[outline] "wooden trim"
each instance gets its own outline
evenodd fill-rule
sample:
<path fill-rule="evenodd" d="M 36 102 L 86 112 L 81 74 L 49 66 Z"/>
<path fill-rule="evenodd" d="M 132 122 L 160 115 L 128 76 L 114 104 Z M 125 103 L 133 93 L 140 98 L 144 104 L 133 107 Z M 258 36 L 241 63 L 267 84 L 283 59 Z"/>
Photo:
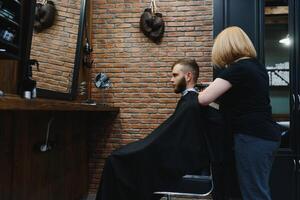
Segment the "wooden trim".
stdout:
<path fill-rule="evenodd" d="M 272 119 L 276 121 L 289 121 L 290 119 L 290 115 L 288 114 L 272 114 Z"/>
<path fill-rule="evenodd" d="M 265 7 L 265 15 L 287 15 L 289 13 L 288 10 L 288 6 L 271 6 L 269 7 Z"/>
<path fill-rule="evenodd" d="M 109 106 L 104 104 L 100 104 L 92 105 L 79 102 L 72 102 L 59 100 L 39 99 L 30 99 L 32 100 L 23 99 L 17 96 L 13 95 L 8 95 L 10 96 L 6 96 L 0 97 L 0 111 L 3 110 L 22 110 L 43 111 L 82 111 L 103 112 L 101 111 L 110 112 L 119 112 L 119 108 Z"/>

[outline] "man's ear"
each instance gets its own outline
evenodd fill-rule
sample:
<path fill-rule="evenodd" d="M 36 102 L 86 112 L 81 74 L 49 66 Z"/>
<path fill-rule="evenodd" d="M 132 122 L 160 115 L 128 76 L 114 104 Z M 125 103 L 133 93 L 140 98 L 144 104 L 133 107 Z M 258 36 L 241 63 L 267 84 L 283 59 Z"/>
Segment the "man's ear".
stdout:
<path fill-rule="evenodd" d="M 188 72 L 185 74 L 185 78 L 186 82 L 189 82 L 193 80 L 193 76 L 192 72 Z"/>

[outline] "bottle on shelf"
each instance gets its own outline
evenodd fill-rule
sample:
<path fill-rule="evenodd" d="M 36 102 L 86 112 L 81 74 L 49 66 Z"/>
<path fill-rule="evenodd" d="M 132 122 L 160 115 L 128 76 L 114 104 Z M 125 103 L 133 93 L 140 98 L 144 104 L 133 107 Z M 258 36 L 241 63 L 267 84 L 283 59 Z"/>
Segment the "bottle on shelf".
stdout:
<path fill-rule="evenodd" d="M 27 75 L 24 78 L 21 84 L 21 94 L 23 98 L 28 99 L 32 99 L 37 97 L 36 88 L 36 81 L 32 79 L 32 66 L 35 65 L 36 65 L 39 70 L 39 64 L 37 60 L 32 60 L 34 59 L 30 60 L 29 59 Z"/>

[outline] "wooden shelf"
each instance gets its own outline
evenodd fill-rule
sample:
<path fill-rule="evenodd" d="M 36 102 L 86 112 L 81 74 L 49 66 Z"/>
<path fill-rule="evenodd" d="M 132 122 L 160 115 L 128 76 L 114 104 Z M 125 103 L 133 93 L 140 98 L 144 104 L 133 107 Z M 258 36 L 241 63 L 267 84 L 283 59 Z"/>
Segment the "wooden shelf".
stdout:
<path fill-rule="evenodd" d="M 19 27 L 19 23 L 16 22 L 6 17 L 0 13 L 0 18 L 2 22 L 5 22 L 13 26 L 18 28 Z"/>
<path fill-rule="evenodd" d="M 13 1 L 16 5 L 21 6 L 21 2 L 18 0 L 13 0 Z"/>
<path fill-rule="evenodd" d="M 3 51 L 0 51 L 0 58 L 7 59 L 9 59 L 20 60 L 20 56 L 7 52 Z"/>
<path fill-rule="evenodd" d="M 6 46 L 11 49 L 15 51 L 16 51 L 20 48 L 18 46 L 10 42 L 4 40 L 0 38 L 0 44 L 4 44 L 2 45 Z"/>
<path fill-rule="evenodd" d="M 42 99 L 38 98 L 29 100 L 20 98 L 20 97 L 13 95 L 9 95 L 7 96 L 1 96 L 0 99 L 0 111 L 3 110 L 14 110 L 41 111 L 78 111 L 101 112 L 119 112 L 119 108 L 109 106 L 104 104 L 100 104 L 92 105 L 79 102 L 54 100 Z"/>

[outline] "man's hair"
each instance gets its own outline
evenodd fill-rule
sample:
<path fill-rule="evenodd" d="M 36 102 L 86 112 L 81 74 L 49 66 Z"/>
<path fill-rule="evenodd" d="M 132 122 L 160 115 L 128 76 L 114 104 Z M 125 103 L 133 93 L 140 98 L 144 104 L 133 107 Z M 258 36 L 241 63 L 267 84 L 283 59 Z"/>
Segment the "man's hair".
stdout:
<path fill-rule="evenodd" d="M 196 61 L 193 59 L 183 58 L 185 59 L 181 59 L 176 62 L 172 65 L 172 71 L 174 67 L 179 64 L 183 66 L 184 66 L 184 72 L 192 72 L 193 78 L 194 83 L 196 83 L 199 76 L 199 67 Z"/>

